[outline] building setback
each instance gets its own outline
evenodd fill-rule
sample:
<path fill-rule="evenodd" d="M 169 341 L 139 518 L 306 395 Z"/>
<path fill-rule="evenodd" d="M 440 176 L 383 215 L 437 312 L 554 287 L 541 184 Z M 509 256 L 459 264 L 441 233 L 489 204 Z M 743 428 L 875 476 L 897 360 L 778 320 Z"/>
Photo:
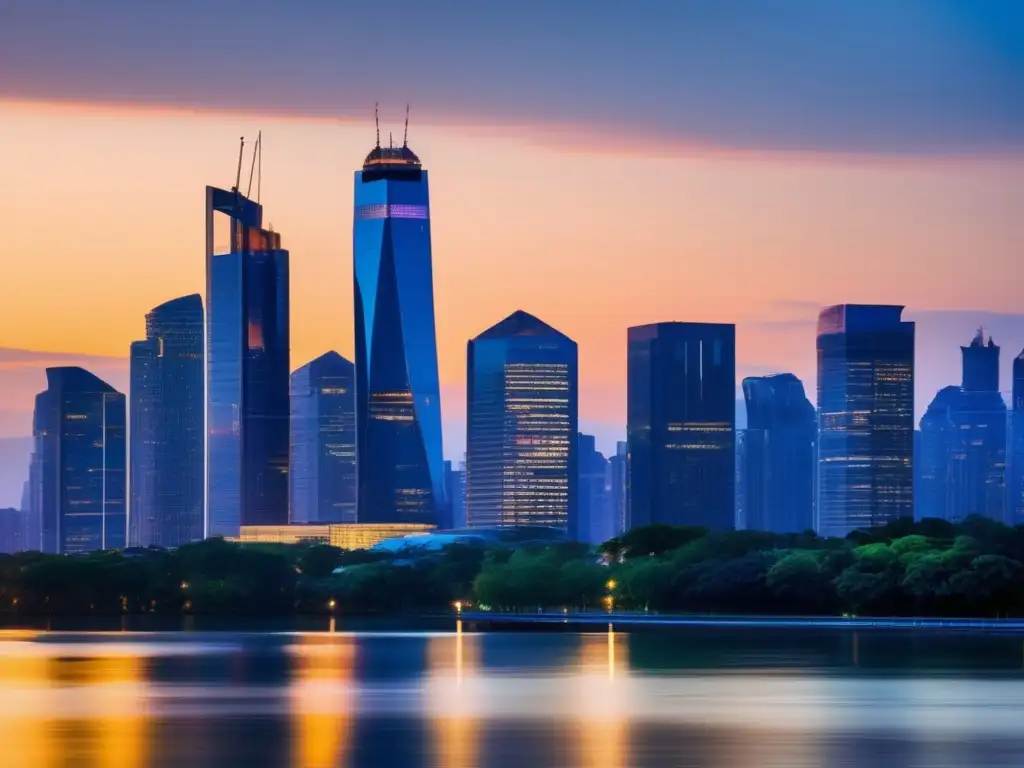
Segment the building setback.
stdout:
<path fill-rule="evenodd" d="M 717 531 L 732 529 L 735 524 L 735 325 L 670 322 L 630 328 L 628 334 L 627 426 L 629 459 L 628 484 L 628 528 L 658 523 L 701 526 Z"/>
<path fill-rule="evenodd" d="M 332 350 L 296 370 L 291 377 L 291 419 L 290 513 L 292 523 L 356 522 L 355 365 Z"/>
<path fill-rule="evenodd" d="M 579 527 L 577 486 L 578 354 L 576 342 L 526 312 L 517 311 L 469 342 L 467 356 L 467 433 L 466 488 L 468 525 L 473 527 L 541 525 L 561 528 L 569 536 L 580 541 L 585 534 Z"/>
<path fill-rule="evenodd" d="M 47 368 L 47 389 L 36 396 L 34 419 L 33 481 L 39 485 L 30 492 L 34 514 L 41 523 L 41 551 L 52 554 L 76 554 L 124 547 L 126 543 L 126 492 L 125 396 L 93 374 L 78 367 Z"/>
<path fill-rule="evenodd" d="M 132 343 L 130 357 L 130 474 L 129 543 L 134 546 L 174 547 L 204 538 L 205 479 L 204 472 L 204 351 L 202 298 L 196 294 L 175 299 L 155 307 L 146 317 L 146 339 Z"/>
<path fill-rule="evenodd" d="M 914 323 L 902 321 L 902 306 L 839 305 L 823 310 L 819 318 L 817 339 L 819 435 L 818 492 L 818 534 L 842 537 L 854 530 L 879 526 L 914 514 Z"/>

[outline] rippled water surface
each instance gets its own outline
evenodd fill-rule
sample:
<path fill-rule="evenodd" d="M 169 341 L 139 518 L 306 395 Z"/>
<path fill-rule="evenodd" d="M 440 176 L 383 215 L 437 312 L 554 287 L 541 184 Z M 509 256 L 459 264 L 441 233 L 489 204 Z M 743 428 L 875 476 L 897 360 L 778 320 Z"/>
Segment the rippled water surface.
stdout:
<path fill-rule="evenodd" d="M 720 630 L 578 634 L 475 634 L 466 626 L 438 632 L 344 632 L 335 624 L 332 632 L 171 632 L 165 633 L 0 631 L 0 767 L 11 768 L 53 766 L 309 766 L 419 767 L 674 766 L 760 767 L 1024 766 L 1024 646 L 1019 638 L 898 633 Z"/>

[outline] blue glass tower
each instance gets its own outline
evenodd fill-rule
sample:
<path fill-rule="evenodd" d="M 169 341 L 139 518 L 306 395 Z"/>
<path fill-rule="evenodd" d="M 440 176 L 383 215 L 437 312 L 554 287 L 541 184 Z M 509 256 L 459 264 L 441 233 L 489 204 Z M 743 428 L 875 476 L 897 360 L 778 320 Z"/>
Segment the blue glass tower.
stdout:
<path fill-rule="evenodd" d="M 291 425 L 290 498 L 291 519 L 293 523 L 338 522 L 356 522 L 355 366 L 336 352 L 330 351 L 301 367 L 291 375 Z"/>
<path fill-rule="evenodd" d="M 240 525 L 283 524 L 288 522 L 289 415 L 289 262 L 278 233 L 263 228 L 263 208 L 238 192 L 206 187 L 207 284 L 207 536 L 238 536 Z"/>
<path fill-rule="evenodd" d="M 378 143 L 355 176 L 353 243 L 356 345 L 357 515 L 359 522 L 437 523 L 445 499 L 439 383 L 435 331 L 429 208 L 428 177 L 417 156 L 407 146 L 382 148 Z"/>
<path fill-rule="evenodd" d="M 578 351 L 576 342 L 528 313 L 517 311 L 469 342 L 467 358 L 467 520 L 469 526 L 546 526 L 560 528 L 574 540 L 585 540 L 578 513 Z"/>
<path fill-rule="evenodd" d="M 205 489 L 204 468 L 204 398 L 203 309 L 201 296 L 194 294 L 169 301 L 153 309 L 146 317 L 146 339 L 131 344 L 130 429 L 130 476 L 129 543 L 134 546 L 174 547 L 203 538 Z"/>
<path fill-rule="evenodd" d="M 1011 434 L 1008 451 L 1009 471 L 1008 483 L 1007 522 L 1012 525 L 1024 524 L 1024 351 L 1013 362 L 1012 406 L 1011 419 Z"/>
<path fill-rule="evenodd" d="M 822 310 L 817 328 L 819 441 L 817 528 L 819 535 L 843 537 L 854 530 L 876 527 L 914 514 L 914 376 L 915 324 L 902 320 L 903 306 L 839 305 Z"/>
<path fill-rule="evenodd" d="M 99 378 L 79 367 L 47 368 L 47 389 L 36 397 L 34 420 L 34 480 L 38 483 L 36 501 L 41 522 L 41 551 L 53 554 L 75 554 L 107 549 L 124 548 L 126 541 L 126 486 L 125 397 Z"/>

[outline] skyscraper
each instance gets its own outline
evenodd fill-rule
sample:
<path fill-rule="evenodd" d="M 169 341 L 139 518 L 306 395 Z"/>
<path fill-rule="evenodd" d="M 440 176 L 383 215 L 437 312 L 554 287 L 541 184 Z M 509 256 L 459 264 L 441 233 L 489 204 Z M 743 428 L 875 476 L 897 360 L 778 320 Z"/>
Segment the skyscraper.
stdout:
<path fill-rule="evenodd" d="M 293 523 L 356 522 L 355 365 L 336 352 L 330 351 L 298 369 L 291 375 L 291 452 L 290 483 L 291 519 Z"/>
<path fill-rule="evenodd" d="M 238 536 L 240 525 L 279 524 L 288 522 L 289 410 L 289 253 L 281 248 L 280 234 L 263 228 L 263 207 L 238 192 L 206 187 L 207 287 L 207 536 Z"/>
<path fill-rule="evenodd" d="M 629 452 L 628 499 L 628 528 L 658 523 L 703 526 L 716 531 L 732 529 L 735 523 L 735 325 L 669 322 L 628 329 L 627 427 Z"/>
<path fill-rule="evenodd" d="M 461 528 L 466 526 L 466 482 L 465 461 L 459 462 L 457 469 L 450 460 L 445 460 L 444 469 L 446 489 L 446 505 L 439 525 L 441 529 Z"/>
<path fill-rule="evenodd" d="M 817 343 L 818 369 L 819 451 L 818 534 L 843 537 L 854 530 L 876 526 L 913 515 L 914 377 L 914 323 L 902 321 L 902 306 L 840 305 L 824 309 L 819 317 Z"/>
<path fill-rule="evenodd" d="M 34 478 L 39 483 L 35 500 L 41 522 L 42 551 L 53 554 L 73 554 L 124 547 L 126 542 L 126 504 L 125 397 L 107 383 L 79 367 L 47 368 L 47 389 L 36 396 L 34 419 Z"/>
<path fill-rule="evenodd" d="M 194 294 L 172 300 L 156 307 L 146 315 L 146 339 L 131 344 L 130 430 L 130 475 L 129 544 L 136 546 L 174 547 L 204 538 L 205 479 L 204 474 L 204 405 L 203 310 L 201 296 Z"/>
<path fill-rule="evenodd" d="M 441 416 L 434 315 L 428 177 L 418 157 L 407 147 L 381 147 L 379 141 L 355 175 L 355 202 L 353 236 L 356 350 L 356 407 L 358 474 L 358 521 L 365 522 L 437 523 L 444 496 Z"/>
<path fill-rule="evenodd" d="M 517 311 L 469 342 L 467 358 L 467 515 L 469 526 L 510 526 L 539 525 L 563 528 L 573 539 L 580 539 L 577 498 L 578 352 L 576 342 L 526 312 Z"/>
<path fill-rule="evenodd" d="M 597 450 L 595 436 L 579 433 L 578 438 L 578 510 L 580 539 L 590 544 L 597 545 L 610 540 L 618 534 L 618 527 L 615 523 L 610 491 L 607 486 L 608 461 L 601 452 Z"/>
<path fill-rule="evenodd" d="M 817 416 L 814 408 L 806 396 L 802 382 L 791 373 L 772 376 L 746 378 L 742 385 L 746 407 L 748 424 L 744 437 L 743 462 L 743 500 L 746 529 L 782 533 L 800 533 L 814 528 L 814 508 L 817 467 Z"/>
<path fill-rule="evenodd" d="M 1009 447 L 1009 456 L 1010 470 L 1008 488 L 1007 522 L 1012 525 L 1024 524 L 1024 351 L 1013 361 L 1013 372 L 1011 426 L 1011 441 Z"/>
<path fill-rule="evenodd" d="M 982 515 L 1001 522 L 1006 518 L 1006 480 L 1007 409 L 999 388 L 999 349 L 990 338 L 987 345 L 980 330 L 969 346 L 961 348 L 963 373 L 961 387 L 946 387 L 937 394 L 921 421 L 920 452 L 916 460 L 921 463 L 918 515 L 958 522 L 970 515 Z"/>

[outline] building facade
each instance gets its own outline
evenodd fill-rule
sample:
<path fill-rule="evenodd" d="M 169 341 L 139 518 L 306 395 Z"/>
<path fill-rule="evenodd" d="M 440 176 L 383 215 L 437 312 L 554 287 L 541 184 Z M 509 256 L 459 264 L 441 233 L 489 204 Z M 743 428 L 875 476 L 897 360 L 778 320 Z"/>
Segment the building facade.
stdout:
<path fill-rule="evenodd" d="M 1012 399 L 1009 452 L 1009 472 L 1007 510 L 1007 522 L 1012 525 L 1024 524 L 1024 351 L 1014 360 L 1013 367 Z"/>
<path fill-rule="evenodd" d="M 999 390 L 999 349 L 990 338 L 987 345 L 980 331 L 970 345 L 961 348 L 963 372 L 961 387 L 945 387 L 935 397 L 921 421 L 920 452 L 917 457 L 921 487 L 918 492 L 918 516 L 958 522 L 971 515 L 978 515 L 1002 522 L 1006 520 L 1007 407 Z"/>
<path fill-rule="evenodd" d="M 2 508 L 0 512 L 0 554 L 14 554 L 24 550 L 23 539 L 24 526 L 23 513 L 19 510 L 11 508 Z"/>
<path fill-rule="evenodd" d="M 606 486 L 608 490 L 616 537 L 626 529 L 627 519 L 628 443 L 620 440 L 616 445 L 616 453 L 608 459 Z"/>
<path fill-rule="evenodd" d="M 578 467 L 578 508 L 580 540 L 593 545 L 599 545 L 615 537 L 618 533 L 608 480 L 609 461 L 596 447 L 596 440 L 594 436 L 580 433 L 578 437 L 577 459 Z"/>
<path fill-rule="evenodd" d="M 629 462 L 628 485 L 628 528 L 657 523 L 702 526 L 715 531 L 732 529 L 735 524 L 735 444 L 736 410 L 735 325 L 670 322 L 628 329 L 627 418 Z"/>
<path fill-rule="evenodd" d="M 815 529 L 814 507 L 817 470 L 817 413 L 805 394 L 803 383 L 793 374 L 746 378 L 742 385 L 748 420 L 741 454 L 743 467 L 739 475 L 743 479 L 742 503 L 746 529 L 786 533 L 800 533 Z"/>
<path fill-rule="evenodd" d="M 153 309 L 146 317 L 146 339 L 131 344 L 129 407 L 131 439 L 129 446 L 129 545 L 175 547 L 204 538 L 205 481 L 204 382 L 204 321 L 201 295 L 196 294 L 172 300 Z"/>
<path fill-rule="evenodd" d="M 263 207 L 235 191 L 206 187 L 207 284 L 207 536 L 237 536 L 240 525 L 287 523 L 288 519 L 289 413 L 290 348 L 289 343 L 289 253 L 281 248 L 280 234 L 263 228 Z"/>
<path fill-rule="evenodd" d="M 378 143 L 355 176 L 353 239 L 356 349 L 356 422 L 359 522 L 436 524 L 445 503 L 440 402 L 434 312 L 428 178 L 419 159 L 407 146 L 383 148 Z"/>
<path fill-rule="evenodd" d="M 355 365 L 332 350 L 296 370 L 291 377 L 291 400 L 290 516 L 293 523 L 356 522 Z"/>
<path fill-rule="evenodd" d="M 819 431 L 818 496 L 818 534 L 843 537 L 852 531 L 876 526 L 914 515 L 913 465 L 914 431 L 914 323 L 902 320 L 902 306 L 841 305 L 824 309 L 819 317 L 817 338 Z"/>
<path fill-rule="evenodd" d="M 577 487 L 578 353 L 576 342 L 526 312 L 517 311 L 469 342 L 467 354 L 467 443 L 466 474 L 467 522 L 470 527 L 514 526 L 546 526 L 561 529 L 572 539 L 580 540 L 583 533 L 579 528 Z"/>
<path fill-rule="evenodd" d="M 465 461 L 460 461 L 456 469 L 452 461 L 444 461 L 445 469 L 445 475 L 447 504 L 446 513 L 440 525 L 441 530 L 463 528 L 467 525 L 466 518 L 466 466 Z"/>
<path fill-rule="evenodd" d="M 434 526 L 417 524 L 378 524 L 314 523 L 259 526 L 242 526 L 239 535 L 231 538 L 244 543 L 262 543 L 295 544 L 309 543 L 324 544 L 347 550 L 360 550 L 369 549 L 383 541 L 395 538 L 427 533 L 434 530 Z"/>
<path fill-rule="evenodd" d="M 36 396 L 34 419 L 34 442 L 32 479 L 37 485 L 30 493 L 34 514 L 40 522 L 40 551 L 52 554 L 77 554 L 125 547 L 127 528 L 126 491 L 126 416 L 125 396 L 92 374 L 79 367 L 47 368 L 47 389 Z"/>

